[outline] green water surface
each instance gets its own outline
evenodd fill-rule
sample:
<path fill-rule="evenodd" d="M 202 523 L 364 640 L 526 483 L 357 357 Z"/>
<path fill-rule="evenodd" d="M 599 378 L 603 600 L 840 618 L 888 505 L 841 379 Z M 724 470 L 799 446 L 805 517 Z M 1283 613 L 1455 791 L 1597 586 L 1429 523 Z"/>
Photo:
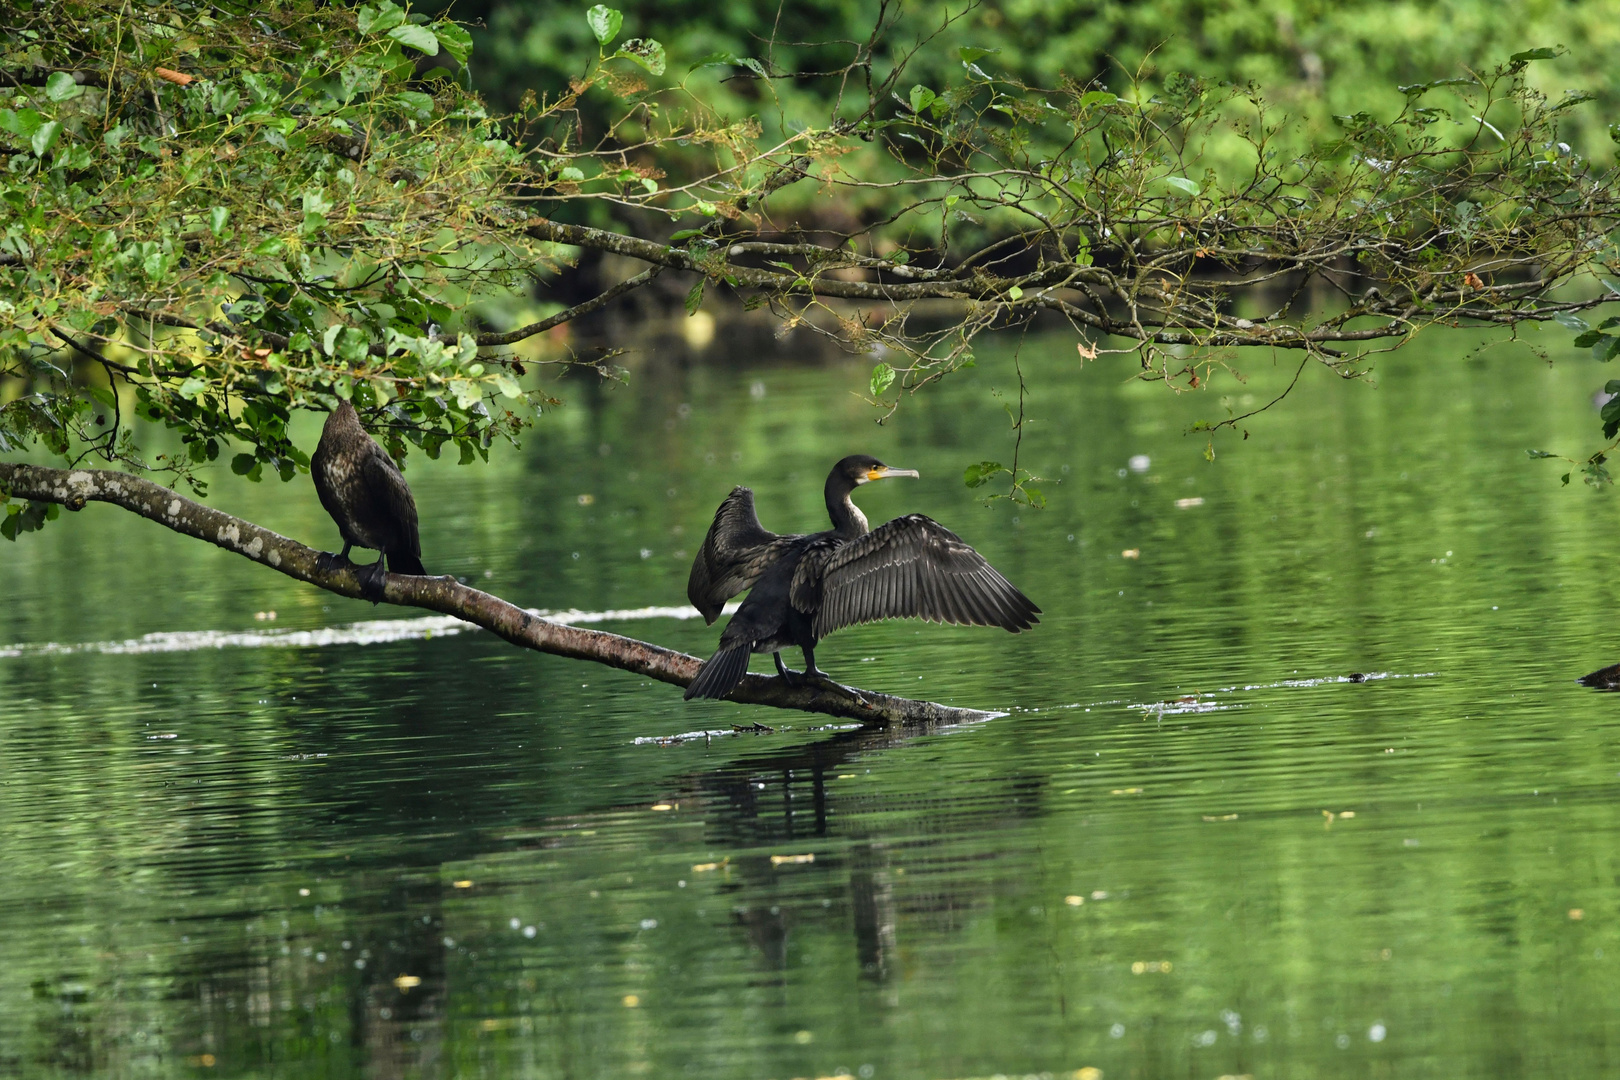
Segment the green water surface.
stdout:
<path fill-rule="evenodd" d="M 857 397 L 871 358 L 828 364 L 714 355 L 697 368 L 647 363 L 625 387 L 562 386 L 568 404 L 487 467 L 411 460 L 426 563 L 530 607 L 591 613 L 682 603 L 690 554 L 732 483 L 752 485 L 767 528 L 822 529 L 821 482 L 833 459 L 863 451 L 924 475 L 862 489 L 869 518 L 933 514 L 973 543 L 1046 611 L 1032 634 L 894 622 L 842 632 L 817 650 L 820 664 L 844 682 L 1006 713 L 957 730 L 867 732 L 803 715 L 681 700 L 677 689 L 601 667 L 519 651 L 483 633 L 392 625 L 421 613 L 339 599 L 102 505 L 0 549 L 0 1076 L 945 1078 L 1100 1070 L 1104 1078 L 1609 1077 L 1620 1067 L 1620 698 L 1578 688 L 1573 678 L 1619 658 L 1616 495 L 1572 484 L 1525 448 L 1580 452 L 1595 443 L 1597 365 L 1435 334 L 1380 362 L 1375 388 L 1308 371 L 1291 397 L 1206 461 L 1191 422 L 1263 403 L 1293 372 L 1249 357 L 1250 382 L 1182 396 L 1129 380 L 1126 357 L 1081 366 L 1070 338 L 1030 339 L 1021 353 L 1032 399 L 1021 463 L 1046 478 L 1050 509 L 982 506 L 960 480 L 968 462 L 1011 457 L 1005 352 L 912 401 L 883 429 Z M 307 480 L 252 487 L 219 470 L 212 502 L 321 547 L 337 543 Z M 609 618 L 599 626 L 707 655 L 719 628 L 664 616 Z"/>

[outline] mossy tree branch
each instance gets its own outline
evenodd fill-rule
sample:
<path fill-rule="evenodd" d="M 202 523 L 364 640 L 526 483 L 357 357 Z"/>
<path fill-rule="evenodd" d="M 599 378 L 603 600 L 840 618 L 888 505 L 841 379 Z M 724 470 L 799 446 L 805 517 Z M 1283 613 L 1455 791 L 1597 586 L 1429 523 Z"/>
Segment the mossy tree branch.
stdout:
<path fill-rule="evenodd" d="M 181 534 L 213 544 L 299 580 L 345 597 L 362 598 L 359 580 L 352 566 L 325 569 L 316 550 L 257 525 L 185 497 L 168 488 L 132 474 L 109 470 L 74 470 L 0 463 L 0 491 L 38 503 L 53 503 L 75 511 L 92 501 L 113 504 Z M 450 577 L 423 577 L 387 574 L 383 595 L 387 603 L 427 609 L 475 624 L 516 645 L 544 653 L 595 662 L 682 687 L 693 680 L 702 659 L 625 636 L 547 621 L 495 595 L 466 586 Z M 988 713 L 828 685 L 789 685 L 779 677 L 749 675 L 730 697 L 732 701 L 829 715 L 877 725 L 918 722 L 966 722 L 987 718 Z"/>

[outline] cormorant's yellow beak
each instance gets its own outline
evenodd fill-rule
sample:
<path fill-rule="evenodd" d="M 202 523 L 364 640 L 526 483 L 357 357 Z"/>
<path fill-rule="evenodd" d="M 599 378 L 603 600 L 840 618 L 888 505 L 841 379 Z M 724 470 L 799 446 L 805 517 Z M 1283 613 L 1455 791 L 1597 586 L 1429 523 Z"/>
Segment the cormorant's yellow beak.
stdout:
<path fill-rule="evenodd" d="M 878 466 L 868 470 L 866 477 L 867 481 L 889 478 L 907 477 L 912 478 L 920 478 L 920 473 L 915 470 L 891 468 L 887 466 Z"/>

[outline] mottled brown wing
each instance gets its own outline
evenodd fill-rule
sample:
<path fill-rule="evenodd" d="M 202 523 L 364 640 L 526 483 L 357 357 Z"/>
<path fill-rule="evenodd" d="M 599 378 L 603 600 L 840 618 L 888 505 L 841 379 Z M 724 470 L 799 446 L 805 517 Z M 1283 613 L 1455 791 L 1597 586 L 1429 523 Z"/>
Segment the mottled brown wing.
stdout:
<path fill-rule="evenodd" d="M 749 588 L 795 537 L 775 534 L 763 529 L 758 520 L 751 488 L 735 487 L 720 505 L 691 569 L 687 592 L 689 600 L 711 625 L 718 617 L 726 601 Z"/>
<path fill-rule="evenodd" d="M 364 465 L 364 483 L 371 509 L 382 531 L 386 533 L 387 550 L 390 557 L 389 568 L 397 572 L 422 574 L 417 511 L 412 494 L 401 472 L 385 450 L 374 443 Z"/>
<path fill-rule="evenodd" d="M 1037 624 L 1040 609 L 955 534 L 927 516 L 909 515 L 893 520 L 834 551 L 826 562 L 812 628 L 819 639 L 843 627 L 890 618 L 913 617 L 935 622 L 991 626 L 1017 632 Z M 795 582 L 795 605 L 801 598 Z"/>

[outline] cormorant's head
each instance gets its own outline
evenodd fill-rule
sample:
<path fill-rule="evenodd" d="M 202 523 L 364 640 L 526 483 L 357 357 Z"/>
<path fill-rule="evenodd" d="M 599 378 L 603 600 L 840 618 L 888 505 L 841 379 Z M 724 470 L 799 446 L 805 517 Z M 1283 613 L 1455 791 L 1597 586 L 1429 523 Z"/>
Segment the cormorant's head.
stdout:
<path fill-rule="evenodd" d="M 833 475 L 842 476 L 852 485 L 860 485 L 871 481 L 885 478 L 906 477 L 917 478 L 920 474 L 915 470 L 891 468 L 870 455 L 852 455 L 843 459 L 834 466 Z"/>

